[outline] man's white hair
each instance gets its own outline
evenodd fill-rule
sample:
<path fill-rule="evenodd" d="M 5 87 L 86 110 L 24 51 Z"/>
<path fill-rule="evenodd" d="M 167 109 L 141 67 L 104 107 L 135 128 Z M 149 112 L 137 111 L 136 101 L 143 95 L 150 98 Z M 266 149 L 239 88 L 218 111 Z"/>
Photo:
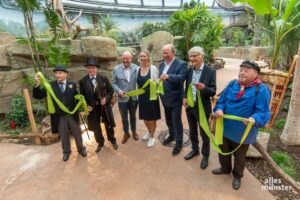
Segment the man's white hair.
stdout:
<path fill-rule="evenodd" d="M 199 55 L 205 56 L 206 55 L 203 48 L 199 46 L 194 46 L 196 47 L 192 47 L 188 52 L 188 54 L 189 56 L 194 53 L 201 54 Z"/>

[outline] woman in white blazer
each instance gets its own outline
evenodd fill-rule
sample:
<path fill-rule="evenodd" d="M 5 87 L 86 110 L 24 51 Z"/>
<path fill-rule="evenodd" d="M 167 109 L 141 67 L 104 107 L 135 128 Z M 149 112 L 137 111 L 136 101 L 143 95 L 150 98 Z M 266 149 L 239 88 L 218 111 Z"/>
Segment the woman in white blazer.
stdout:
<path fill-rule="evenodd" d="M 145 88 L 145 93 L 141 95 L 138 98 L 139 104 L 139 118 L 140 120 L 144 120 L 144 123 L 148 130 L 148 134 L 147 132 L 143 137 L 143 140 L 148 140 L 147 146 L 150 147 L 154 145 L 155 141 L 154 135 L 156 128 L 156 120 L 161 119 L 159 102 L 158 98 L 155 100 L 150 100 L 150 90 L 149 86 Z M 151 65 L 150 60 L 150 52 L 147 50 L 142 50 L 139 55 L 139 59 L 140 65 L 138 69 L 137 78 L 137 84 L 139 88 L 143 86 L 145 82 L 149 79 L 151 79 L 156 82 L 158 81 L 158 75 L 159 73 L 157 67 Z"/>

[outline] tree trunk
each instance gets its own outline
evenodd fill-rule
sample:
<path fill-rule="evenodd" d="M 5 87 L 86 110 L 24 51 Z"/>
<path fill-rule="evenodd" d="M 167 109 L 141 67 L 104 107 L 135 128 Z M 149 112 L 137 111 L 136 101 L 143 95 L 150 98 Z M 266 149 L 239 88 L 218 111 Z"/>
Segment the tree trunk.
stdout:
<path fill-rule="evenodd" d="M 286 145 L 300 145 L 300 111 L 299 113 L 300 107 L 300 60 L 299 58 L 295 68 L 295 70 L 293 80 L 292 93 L 289 108 L 289 110 L 284 129 L 280 138 L 282 142 Z M 299 44 L 298 54 L 300 57 L 300 46 Z"/>

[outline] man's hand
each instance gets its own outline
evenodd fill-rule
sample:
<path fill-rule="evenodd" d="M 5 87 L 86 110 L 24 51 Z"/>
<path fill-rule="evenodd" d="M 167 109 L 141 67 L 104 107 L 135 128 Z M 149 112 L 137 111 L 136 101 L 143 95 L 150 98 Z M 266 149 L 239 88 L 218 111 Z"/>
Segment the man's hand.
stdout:
<path fill-rule="evenodd" d="M 106 103 L 106 98 L 104 97 L 105 98 L 101 98 L 101 105 L 105 105 Z"/>
<path fill-rule="evenodd" d="M 88 106 L 88 110 L 90 113 L 93 109 L 91 106 Z"/>
<path fill-rule="evenodd" d="M 253 124 L 255 124 L 255 119 L 253 117 L 249 117 L 249 118 L 243 121 L 245 125 L 248 125 L 249 122 Z"/>
<path fill-rule="evenodd" d="M 201 89 L 205 88 L 205 84 L 201 83 L 195 83 L 195 88 L 196 86 L 197 90 L 203 90 Z"/>
<path fill-rule="evenodd" d="M 217 110 L 215 113 L 216 118 L 220 118 L 223 117 L 224 114 L 222 110 Z"/>
<path fill-rule="evenodd" d="M 163 74 L 160 76 L 160 80 L 164 81 L 168 79 L 169 79 L 169 75 L 165 74 Z"/>
<path fill-rule="evenodd" d="M 185 98 L 184 97 L 182 104 L 186 109 L 188 107 L 187 103 L 187 99 Z"/>
<path fill-rule="evenodd" d="M 40 84 L 40 76 L 37 74 L 36 73 L 34 80 L 35 78 L 35 87 L 38 87 Z"/>
<path fill-rule="evenodd" d="M 120 97 L 125 97 L 125 92 L 124 91 L 120 91 L 119 94 Z"/>

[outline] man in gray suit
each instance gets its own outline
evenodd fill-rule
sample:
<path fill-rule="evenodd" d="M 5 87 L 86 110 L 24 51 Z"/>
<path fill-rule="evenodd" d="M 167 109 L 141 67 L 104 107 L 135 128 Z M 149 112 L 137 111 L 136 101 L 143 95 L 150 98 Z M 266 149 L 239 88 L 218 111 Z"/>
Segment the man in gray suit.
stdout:
<path fill-rule="evenodd" d="M 132 54 L 127 51 L 122 54 L 122 63 L 116 66 L 113 71 L 112 78 L 112 86 L 115 91 L 119 95 L 118 102 L 119 110 L 121 115 L 124 134 L 122 141 L 122 144 L 125 144 L 130 137 L 129 131 L 128 112 L 129 111 L 131 131 L 134 139 L 137 140 L 140 138 L 136 132 L 136 112 L 138 103 L 137 96 L 129 97 L 125 95 L 126 92 L 137 89 L 136 85 L 137 71 L 138 66 L 132 63 Z"/>

